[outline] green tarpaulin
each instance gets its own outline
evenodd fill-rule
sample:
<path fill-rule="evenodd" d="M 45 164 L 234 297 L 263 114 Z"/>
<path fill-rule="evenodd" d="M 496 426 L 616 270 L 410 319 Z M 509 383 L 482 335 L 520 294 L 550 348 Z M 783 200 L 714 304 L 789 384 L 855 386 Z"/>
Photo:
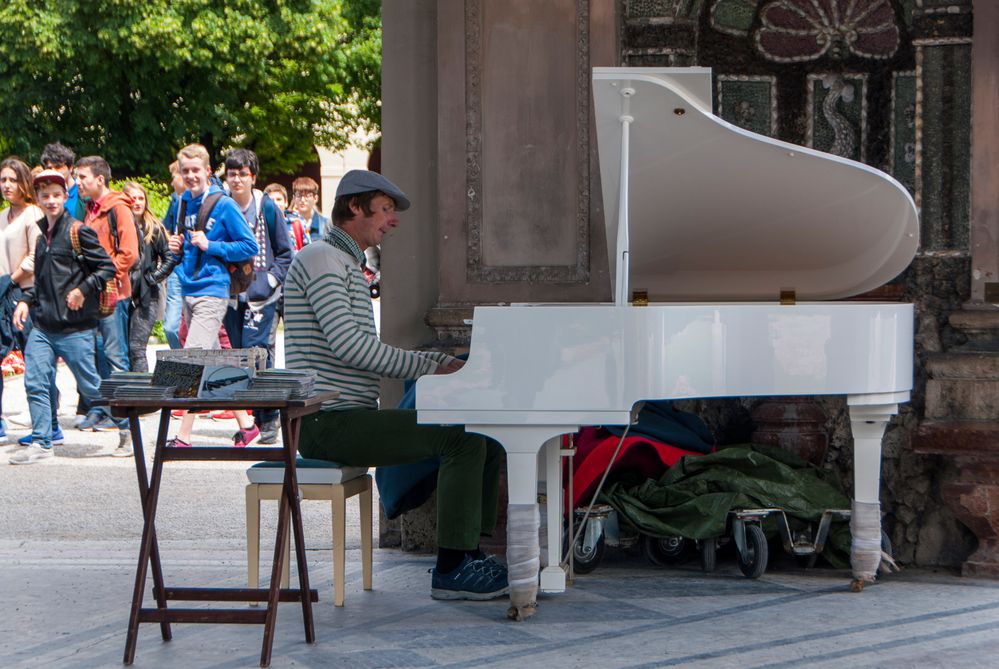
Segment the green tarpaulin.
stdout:
<path fill-rule="evenodd" d="M 625 523 L 629 522 L 642 533 L 654 536 L 681 536 L 692 540 L 725 536 L 728 513 L 736 509 L 777 508 L 784 510 L 793 531 L 817 524 L 826 509 L 850 509 L 851 502 L 832 475 L 781 449 L 762 445 L 730 446 L 710 455 L 684 457 L 659 480 L 650 480 L 637 484 L 622 481 L 611 484 L 601 495 L 601 500 L 616 509 Z M 835 522 L 830 530 L 823 556 L 835 567 L 849 566 L 850 534 L 847 522 Z M 776 535 L 776 522 L 763 524 L 768 536 Z"/>

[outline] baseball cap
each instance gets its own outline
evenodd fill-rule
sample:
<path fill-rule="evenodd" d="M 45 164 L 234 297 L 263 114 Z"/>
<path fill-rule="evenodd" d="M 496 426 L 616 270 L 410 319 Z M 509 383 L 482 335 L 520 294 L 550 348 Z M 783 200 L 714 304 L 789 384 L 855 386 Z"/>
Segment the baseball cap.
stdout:
<path fill-rule="evenodd" d="M 33 177 L 33 186 L 37 189 L 42 185 L 48 183 L 54 183 L 59 185 L 66 189 L 66 181 L 62 174 L 58 171 L 51 169 L 44 169 Z"/>
<path fill-rule="evenodd" d="M 390 181 L 378 173 L 366 170 L 350 170 L 342 178 L 336 190 L 336 198 L 343 196 L 352 195 L 374 191 L 380 191 L 392 198 L 395 202 L 397 211 L 404 211 L 410 207 L 410 201 L 402 191 Z"/>

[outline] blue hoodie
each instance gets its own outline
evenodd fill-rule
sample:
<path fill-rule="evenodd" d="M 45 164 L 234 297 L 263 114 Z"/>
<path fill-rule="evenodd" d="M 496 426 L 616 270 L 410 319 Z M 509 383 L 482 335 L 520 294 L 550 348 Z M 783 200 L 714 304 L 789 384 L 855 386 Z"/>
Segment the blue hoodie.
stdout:
<path fill-rule="evenodd" d="M 181 198 L 185 207 L 184 233 L 185 237 L 182 262 L 176 271 L 182 287 L 182 295 L 194 297 L 207 296 L 229 299 L 229 273 L 225 263 L 243 261 L 256 255 L 259 249 L 252 230 L 244 218 L 238 205 L 228 195 L 219 199 L 206 223 L 205 230 L 209 242 L 207 250 L 202 252 L 190 242 L 190 234 L 194 230 L 201 204 L 206 194 L 223 191 L 217 185 L 211 185 L 201 196 L 193 197 L 190 191 L 185 191 Z"/>

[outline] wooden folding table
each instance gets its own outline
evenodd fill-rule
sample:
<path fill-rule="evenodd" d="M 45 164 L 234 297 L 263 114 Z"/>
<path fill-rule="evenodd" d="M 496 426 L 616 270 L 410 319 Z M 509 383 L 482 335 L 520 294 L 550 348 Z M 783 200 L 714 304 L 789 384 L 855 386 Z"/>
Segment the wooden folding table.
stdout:
<path fill-rule="evenodd" d="M 314 623 L 311 603 L 318 600 L 317 591 L 309 587 L 308 572 L 295 462 L 302 418 L 318 411 L 323 403 L 338 396 L 335 391 L 316 394 L 306 399 L 281 401 L 205 400 L 183 398 L 163 399 L 115 399 L 110 402 L 113 416 L 129 418 L 144 523 L 123 661 L 127 666 L 133 663 L 140 623 L 159 623 L 163 641 L 172 639 L 171 623 L 228 623 L 265 625 L 259 666 L 267 667 L 270 661 L 278 602 L 301 602 L 306 642 L 315 643 Z M 285 468 L 270 586 L 268 589 L 193 587 L 169 587 L 164 583 L 155 528 L 155 522 L 163 465 L 167 461 L 210 461 L 283 461 Z M 239 448 L 228 446 L 215 446 L 180 448 L 166 445 L 172 410 L 279 410 L 284 446 Z M 160 410 L 160 419 L 152 465 L 151 476 L 147 477 L 139 414 Z M 295 543 L 299 580 L 298 589 L 280 589 L 280 585 L 288 527 L 289 509 Z M 234 609 L 168 608 L 167 601 L 268 602 L 265 609 Z M 142 608 L 147 569 L 151 567 L 156 608 Z"/>

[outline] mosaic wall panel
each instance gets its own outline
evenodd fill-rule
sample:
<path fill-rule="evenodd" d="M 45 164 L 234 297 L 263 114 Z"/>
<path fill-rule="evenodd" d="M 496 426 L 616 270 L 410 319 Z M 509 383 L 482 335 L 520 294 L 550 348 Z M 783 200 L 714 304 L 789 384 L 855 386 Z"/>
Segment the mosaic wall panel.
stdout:
<path fill-rule="evenodd" d="M 807 94 L 809 114 L 807 118 L 806 145 L 824 152 L 862 162 L 866 159 L 867 101 L 867 75 L 831 72 L 809 74 Z"/>
<path fill-rule="evenodd" d="M 625 16 L 630 19 L 639 18 L 672 18 L 697 17 L 702 0 L 626 0 Z"/>
<path fill-rule="evenodd" d="M 968 250 L 970 234 L 970 140 L 971 94 L 970 87 L 971 45 L 943 45 L 924 49 L 920 64 L 920 87 L 918 123 L 920 128 L 920 153 L 917 172 L 921 211 L 922 229 L 921 247 L 925 250 Z"/>
<path fill-rule="evenodd" d="M 914 195 L 916 191 L 917 136 L 916 131 L 916 91 L 917 81 L 915 72 L 898 72 L 893 75 L 892 100 L 892 113 L 890 163 L 890 173 Z"/>
<path fill-rule="evenodd" d="M 740 127 L 864 162 L 893 174 L 913 194 L 922 210 L 922 250 L 968 251 L 970 216 L 970 45 L 973 22 L 971 0 L 709 0 L 703 1 L 698 22 L 680 24 L 675 3 L 666 3 L 669 14 L 656 23 L 653 2 L 643 3 L 645 15 L 638 22 L 656 27 L 656 31 L 635 28 L 644 37 L 639 47 L 624 31 L 623 58 L 627 65 L 705 65 L 715 70 L 716 114 Z M 684 59 L 692 48 L 694 58 Z"/>
<path fill-rule="evenodd" d="M 776 89 L 776 76 L 720 75 L 716 77 L 717 85 L 717 101 L 716 114 L 732 124 L 759 134 L 776 137 L 777 129 L 778 103 Z"/>

